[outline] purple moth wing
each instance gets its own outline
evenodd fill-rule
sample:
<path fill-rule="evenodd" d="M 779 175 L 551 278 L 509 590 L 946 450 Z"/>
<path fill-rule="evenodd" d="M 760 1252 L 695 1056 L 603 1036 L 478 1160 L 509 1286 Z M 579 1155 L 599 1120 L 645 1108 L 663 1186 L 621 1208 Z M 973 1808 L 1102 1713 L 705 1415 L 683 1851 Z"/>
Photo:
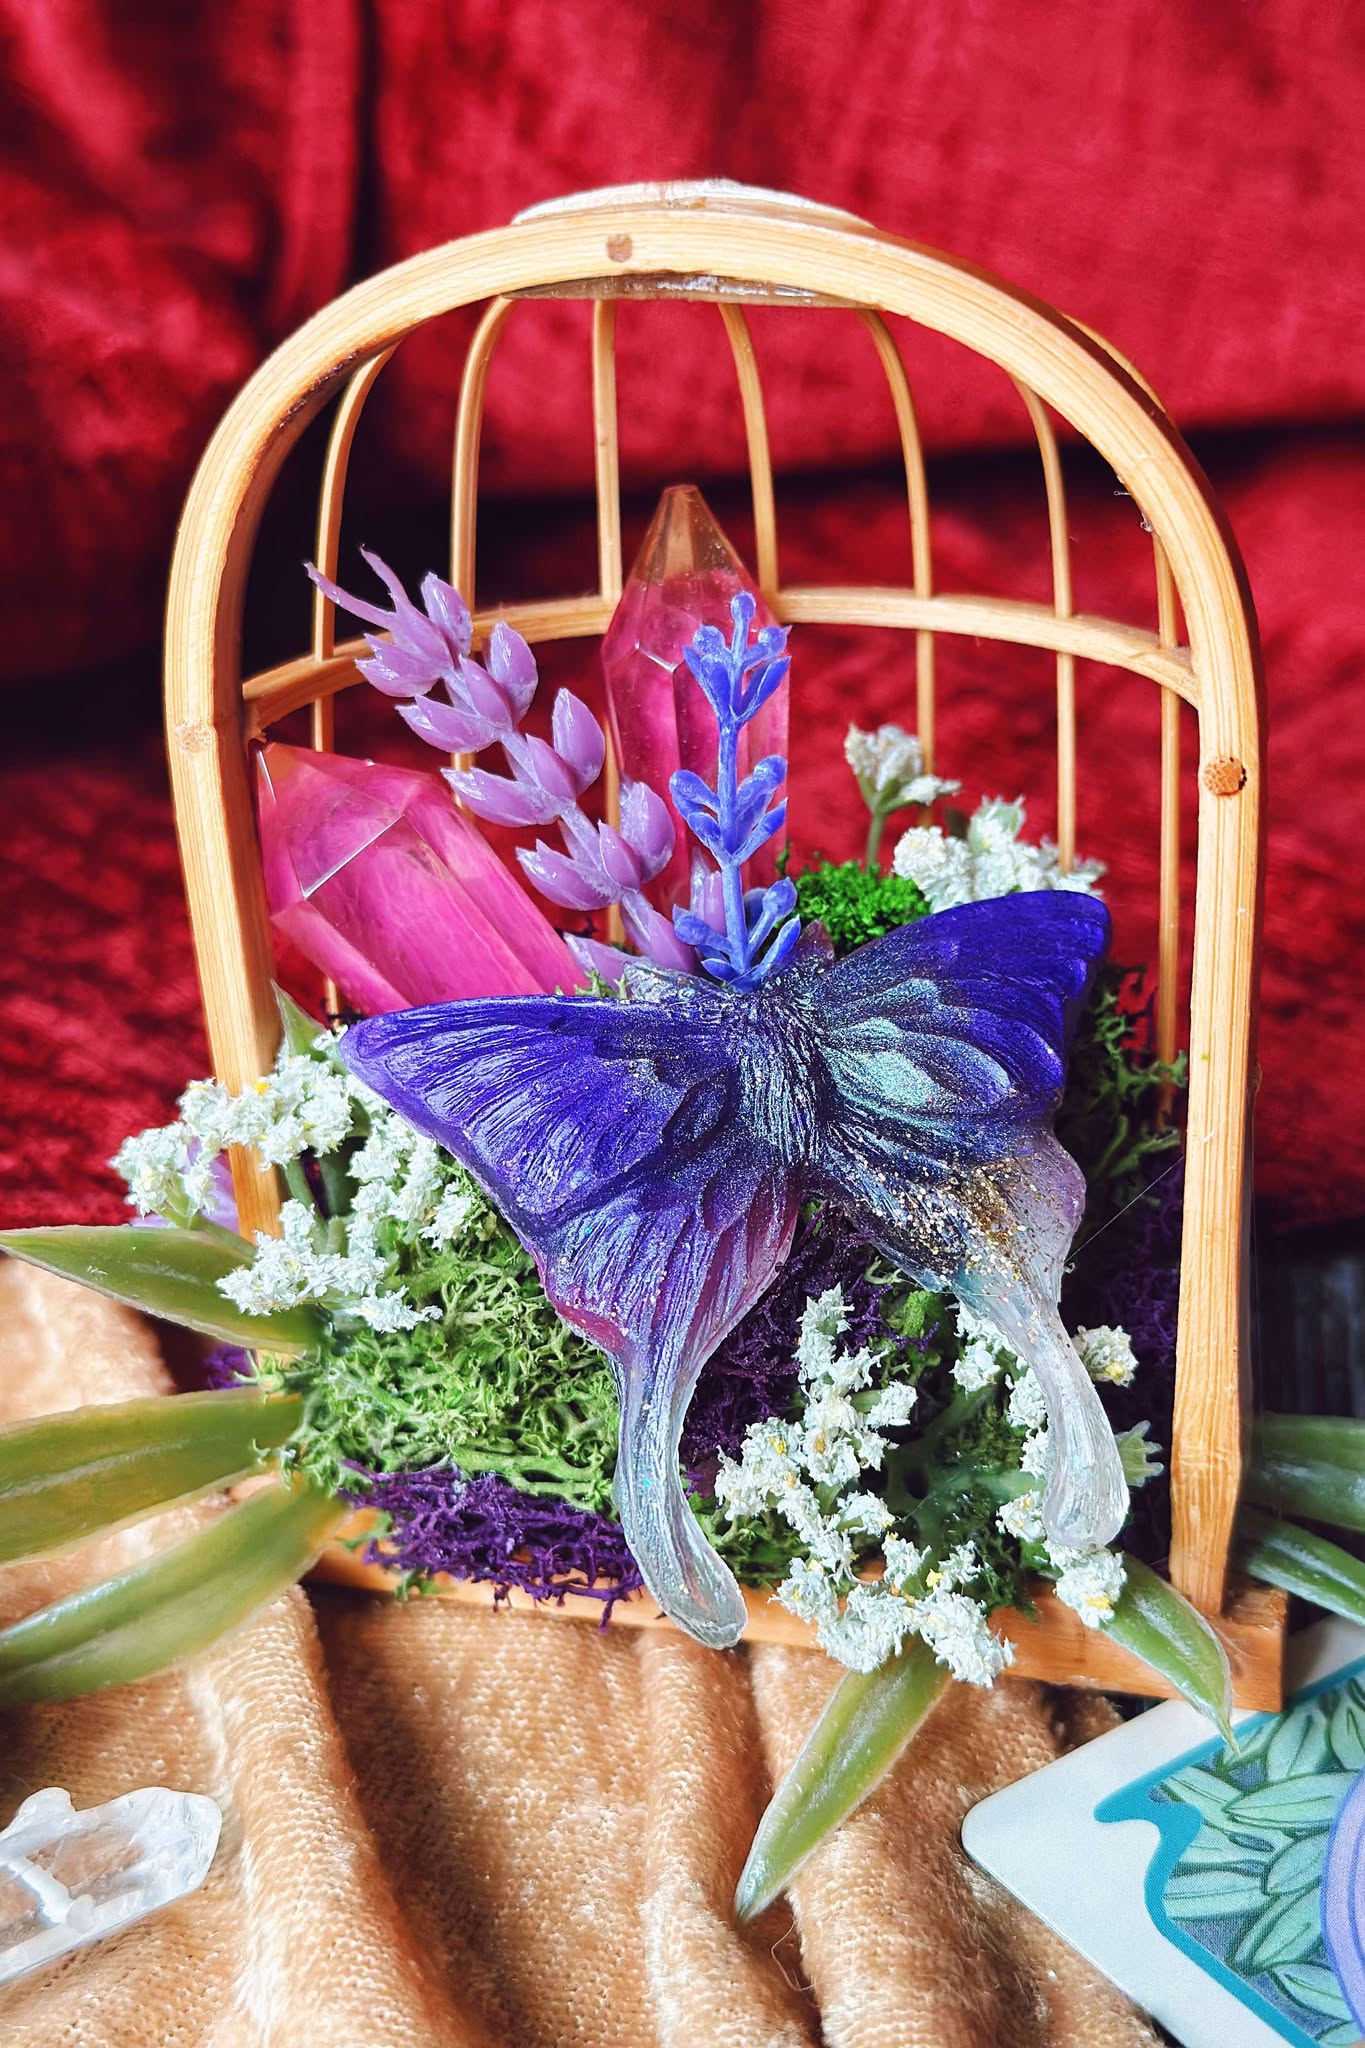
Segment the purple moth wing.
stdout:
<path fill-rule="evenodd" d="M 713 1647 L 729 1647 L 743 1630 L 746 1609 L 732 1574 L 706 1543 L 681 1489 L 677 1450 L 684 1417 L 703 1361 L 766 1288 L 785 1257 L 798 1211 L 797 1174 L 778 1149 L 747 1126 L 723 996 L 675 1005 L 537 997 L 461 1002 L 374 1018 L 351 1028 L 341 1042 L 344 1063 L 417 1128 L 447 1147 L 484 1186 L 536 1260 L 549 1297 L 564 1318 L 599 1344 L 613 1362 L 622 1412 L 616 1490 L 628 1543 L 656 1600 L 682 1628 Z"/>
<path fill-rule="evenodd" d="M 1108 942 L 1111 921 L 1102 902 L 1078 892 L 1048 891 L 1001 897 L 945 910 L 858 949 L 811 983 L 810 1027 L 818 1048 L 820 1124 L 816 1181 L 859 1217 L 895 1260 L 921 1284 L 948 1289 L 995 1329 L 1036 1373 L 1047 1399 L 1049 1433 L 1044 1522 L 1056 1542 L 1083 1549 L 1111 1540 L 1127 1514 L 1127 1485 L 1103 1408 L 1056 1311 L 1063 1267 L 1084 1207 L 1084 1177 L 1051 1133 L 1075 1026 Z"/>

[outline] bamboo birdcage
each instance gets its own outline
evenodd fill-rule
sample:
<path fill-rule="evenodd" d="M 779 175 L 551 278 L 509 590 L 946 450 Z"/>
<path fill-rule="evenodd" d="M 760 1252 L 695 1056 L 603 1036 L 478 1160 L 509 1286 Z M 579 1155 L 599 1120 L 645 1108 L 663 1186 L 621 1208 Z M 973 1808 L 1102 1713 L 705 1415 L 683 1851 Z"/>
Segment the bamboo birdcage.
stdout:
<path fill-rule="evenodd" d="M 404 337 L 446 312 L 482 304 L 463 372 L 454 442 L 451 576 L 473 607 L 477 639 L 495 617 L 475 606 L 475 525 L 480 432 L 489 362 L 518 298 L 549 295 L 590 301 L 599 588 L 589 594 L 499 609 L 530 642 L 602 634 L 622 590 L 614 335 L 620 299 L 680 297 L 717 305 L 738 373 L 752 489 L 757 581 L 779 621 L 893 627 L 915 635 L 917 727 L 929 765 L 935 740 L 935 638 L 943 633 L 1052 651 L 1056 665 L 1058 843 L 1063 863 L 1074 856 L 1076 803 L 1075 665 L 1078 658 L 1148 678 L 1161 692 L 1157 1049 L 1169 1058 L 1179 1035 L 1181 703 L 1199 723 L 1198 857 L 1193 906 L 1185 1202 L 1173 1445 L 1170 1579 L 1217 1623 L 1230 1652 L 1239 1704 L 1279 1705 L 1284 1597 L 1228 1579 L 1228 1559 L 1241 1472 L 1248 1373 L 1245 1241 L 1253 1016 L 1260 913 L 1262 706 L 1255 620 L 1238 552 L 1200 470 L 1149 388 L 1109 346 L 1065 315 L 964 264 L 784 195 L 718 185 L 626 188 L 566 200 L 409 260 L 355 288 L 320 312 L 262 366 L 231 407 L 209 446 L 187 500 L 170 576 L 165 701 L 175 806 L 212 1057 L 219 1079 L 239 1089 L 269 1067 L 277 1044 L 270 942 L 247 770 L 247 744 L 292 711 L 311 705 L 313 744 L 330 745 L 334 693 L 355 683 L 362 641 L 336 645 L 331 604 L 315 596 L 311 650 L 260 675 L 240 675 L 240 639 L 247 574 L 260 514 L 287 455 L 312 417 L 336 400 L 318 510 L 317 561 L 334 574 L 348 462 L 359 416 L 382 370 Z M 894 401 L 908 488 L 911 578 L 907 587 L 784 586 L 762 391 L 744 304 L 771 302 L 841 308 L 866 327 Z M 1027 409 L 1044 470 L 1052 560 L 1052 604 L 937 592 L 930 547 L 928 491 L 912 393 L 888 313 L 950 338 L 1004 369 Z M 1074 611 L 1064 482 L 1051 412 L 1096 448 L 1135 501 L 1153 538 L 1155 628 Z M 1146 1669 L 1045 1594 L 1035 1619 L 1009 1617 L 1019 1674 L 1145 1692 L 1165 1689 Z M 271 1226 L 277 1201 L 273 1179 L 242 1158 L 234 1166 L 243 1229 Z M 750 1636 L 806 1641 L 805 1626 L 754 1596 Z M 618 1603 L 615 1622 L 663 1626 L 647 1598 Z M 384 1584 L 383 1576 L 335 1553 L 333 1575 Z"/>

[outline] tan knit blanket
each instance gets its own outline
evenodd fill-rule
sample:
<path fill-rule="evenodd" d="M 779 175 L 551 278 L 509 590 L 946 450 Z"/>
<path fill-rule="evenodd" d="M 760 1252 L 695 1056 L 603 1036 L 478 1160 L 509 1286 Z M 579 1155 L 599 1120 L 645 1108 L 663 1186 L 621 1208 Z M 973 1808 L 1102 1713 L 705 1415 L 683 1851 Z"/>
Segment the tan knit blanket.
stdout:
<path fill-rule="evenodd" d="M 733 1926 L 728 1903 L 758 1815 L 832 1685 L 832 1666 L 816 1654 L 770 1647 L 717 1656 L 670 1632 L 644 1633 L 330 1590 L 291 1596 L 189 1667 L 138 1687 L 10 1717 L 3 1727 L 1 1824 L 30 1790 L 62 1784 L 80 1807 L 150 1783 L 211 1793 L 226 1813 L 218 1859 L 199 1894 L 0 1997 L 0 2041 L 10 2048 L 652 2048 L 1139 2048 L 1156 2037 L 1119 1995 L 965 1860 L 957 1831 L 972 1803 L 1110 1724 L 1106 1703 L 1018 1682 L 985 1695 L 955 1688 L 879 1795 L 814 1858 L 786 1899 L 746 1933 Z M 0 1423 L 86 1401 L 126 1398 L 170 1385 L 152 1329 L 138 1317 L 75 1287 L 6 1262 L 0 1269 Z M 166 1541 L 164 1519 L 67 1558 L 0 1572 L 0 1620 L 10 1620 L 92 1572 Z"/>

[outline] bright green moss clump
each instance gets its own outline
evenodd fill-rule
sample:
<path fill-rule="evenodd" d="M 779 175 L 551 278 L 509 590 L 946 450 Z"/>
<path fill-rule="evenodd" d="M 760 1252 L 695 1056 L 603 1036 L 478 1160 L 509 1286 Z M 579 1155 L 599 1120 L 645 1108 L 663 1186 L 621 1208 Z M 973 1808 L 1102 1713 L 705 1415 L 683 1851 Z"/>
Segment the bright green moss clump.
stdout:
<path fill-rule="evenodd" d="M 915 883 L 896 874 L 871 872 L 856 861 L 841 864 L 821 863 L 794 877 L 800 917 L 804 923 L 822 922 L 836 951 L 840 955 L 928 914 L 929 902 Z"/>

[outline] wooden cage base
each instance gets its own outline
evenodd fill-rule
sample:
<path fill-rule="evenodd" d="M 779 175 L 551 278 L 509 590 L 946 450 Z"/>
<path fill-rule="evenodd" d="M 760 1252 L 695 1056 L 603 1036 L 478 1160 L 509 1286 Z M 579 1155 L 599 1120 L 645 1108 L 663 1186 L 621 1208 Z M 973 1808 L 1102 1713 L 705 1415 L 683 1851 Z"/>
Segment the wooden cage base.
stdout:
<path fill-rule="evenodd" d="M 1003 1609 L 993 1619 L 993 1627 L 1014 1642 L 1016 1655 L 1009 1675 L 1057 1684 L 1157 1697 L 1174 1697 L 1174 1688 L 1102 1631 L 1085 1628 L 1078 1615 L 1040 1587 L 1033 1617 Z M 1283 1664 L 1287 1595 L 1241 1578 L 1230 1581 L 1225 1612 L 1215 1625 L 1228 1653 L 1237 1707 L 1277 1711 L 1283 1705 Z M 369 1518 L 359 1514 L 314 1566 L 313 1579 L 391 1594 L 399 1575 L 380 1566 L 364 1563 L 358 1547 Z M 815 1648 L 814 1631 L 766 1594 L 747 1588 L 742 1591 L 749 1614 L 743 1640 Z M 536 1601 L 520 1590 L 510 1588 L 502 1604 L 513 1611 L 601 1623 L 602 1602 L 567 1591 L 563 1601 Z M 652 1629 L 672 1627 L 648 1594 L 640 1591 L 613 1604 L 610 1626 Z M 436 1596 L 487 1609 L 494 1597 L 486 1582 L 457 1581 L 442 1575 L 434 1581 Z"/>

